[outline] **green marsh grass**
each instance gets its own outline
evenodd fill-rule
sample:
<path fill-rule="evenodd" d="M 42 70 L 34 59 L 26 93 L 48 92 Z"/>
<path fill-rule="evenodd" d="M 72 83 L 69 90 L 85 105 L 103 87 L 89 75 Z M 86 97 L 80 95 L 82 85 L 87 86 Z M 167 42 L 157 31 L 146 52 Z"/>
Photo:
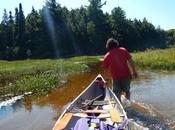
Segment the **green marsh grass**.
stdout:
<path fill-rule="evenodd" d="M 144 52 L 140 52 L 132 53 L 134 59 L 137 67 L 143 69 L 151 69 L 168 70 L 175 70 L 175 48 L 170 48 L 166 49 L 162 49 L 152 50 L 148 50 Z"/>
<path fill-rule="evenodd" d="M 0 100 L 4 100 L 7 97 L 24 94 L 26 92 L 32 92 L 35 96 L 45 95 L 50 91 L 57 87 L 66 82 L 66 76 L 73 73 L 78 73 L 88 71 L 92 70 L 89 66 L 89 64 L 93 63 L 98 62 L 100 61 L 100 57 L 96 56 L 80 56 L 82 57 L 77 57 L 71 58 L 52 60 L 53 59 L 39 60 L 33 60 L 11 61 L 0 61 L 0 79 L 1 83 L 0 88 Z"/>

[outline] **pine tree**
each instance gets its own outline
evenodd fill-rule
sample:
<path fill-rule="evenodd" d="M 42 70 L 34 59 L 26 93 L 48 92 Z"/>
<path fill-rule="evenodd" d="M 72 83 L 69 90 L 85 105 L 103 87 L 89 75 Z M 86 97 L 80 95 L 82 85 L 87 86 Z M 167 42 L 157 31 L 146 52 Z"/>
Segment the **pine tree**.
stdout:
<path fill-rule="evenodd" d="M 27 52 L 26 43 L 26 39 L 25 24 L 25 18 L 22 7 L 22 5 L 20 2 L 19 7 L 19 15 L 18 13 L 19 18 L 19 22 L 18 35 L 17 45 L 19 46 L 18 58 L 21 59 L 26 58 L 26 50 Z"/>

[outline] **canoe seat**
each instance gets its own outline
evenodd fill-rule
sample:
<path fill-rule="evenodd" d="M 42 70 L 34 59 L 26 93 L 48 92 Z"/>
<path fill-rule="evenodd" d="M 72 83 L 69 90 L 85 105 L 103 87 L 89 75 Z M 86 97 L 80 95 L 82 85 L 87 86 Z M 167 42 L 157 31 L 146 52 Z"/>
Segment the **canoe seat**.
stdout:
<path fill-rule="evenodd" d="M 97 118 L 102 119 L 106 118 L 110 118 L 111 117 L 109 113 L 102 113 L 98 116 L 97 117 Z M 74 113 L 73 116 L 84 118 L 88 117 L 89 116 L 85 113 L 79 112 L 81 113 Z"/>
<path fill-rule="evenodd" d="M 95 101 L 90 105 L 94 106 L 98 106 L 109 105 L 109 102 L 106 100 L 103 100 L 99 101 Z M 83 106 L 85 104 L 90 100 L 84 100 L 86 101 L 82 102 Z M 116 103 L 112 100 L 111 103 L 114 104 Z"/>

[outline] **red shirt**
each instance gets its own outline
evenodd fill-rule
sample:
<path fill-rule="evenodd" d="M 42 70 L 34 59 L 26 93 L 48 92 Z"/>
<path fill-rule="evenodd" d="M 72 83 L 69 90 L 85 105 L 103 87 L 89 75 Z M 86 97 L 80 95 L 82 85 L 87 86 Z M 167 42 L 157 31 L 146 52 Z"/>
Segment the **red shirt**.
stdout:
<path fill-rule="evenodd" d="M 129 69 L 127 61 L 131 59 L 132 58 L 128 51 L 124 48 L 120 47 L 118 48 L 114 48 L 107 53 L 106 54 L 104 57 L 103 66 L 104 68 L 109 69 L 110 69 L 111 74 L 113 79 L 116 80 L 117 80 L 127 77 L 131 75 Z"/>

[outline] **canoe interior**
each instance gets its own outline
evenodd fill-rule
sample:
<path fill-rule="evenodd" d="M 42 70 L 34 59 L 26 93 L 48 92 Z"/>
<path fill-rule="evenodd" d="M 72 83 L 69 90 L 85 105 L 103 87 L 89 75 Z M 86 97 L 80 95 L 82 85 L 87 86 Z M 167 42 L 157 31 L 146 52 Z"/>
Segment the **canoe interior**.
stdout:
<path fill-rule="evenodd" d="M 113 125 L 110 114 L 108 112 L 110 108 L 110 106 L 108 102 L 110 100 L 112 104 L 112 105 L 119 113 L 122 119 L 123 120 L 127 119 L 126 113 L 125 112 L 122 106 L 119 101 L 115 95 L 111 90 L 111 89 L 104 85 L 99 83 L 99 79 L 100 80 L 104 81 L 102 76 L 100 75 L 98 75 L 84 91 L 76 98 L 72 101 L 64 111 L 58 120 L 55 125 L 59 123 L 59 120 L 63 117 L 65 113 L 70 112 L 71 112 L 74 114 L 69 122 L 66 127 L 65 130 L 69 130 L 74 127 L 77 121 L 81 118 L 94 115 L 100 118 L 100 120 L 102 120 L 107 124 Z M 99 109 L 103 111 L 104 109 L 104 113 L 95 113 L 97 114 L 91 113 L 86 113 L 83 111 L 89 110 L 93 110 L 95 109 Z M 115 123 L 116 125 L 118 124 L 116 123 Z M 54 128 L 53 130 L 55 130 Z"/>

